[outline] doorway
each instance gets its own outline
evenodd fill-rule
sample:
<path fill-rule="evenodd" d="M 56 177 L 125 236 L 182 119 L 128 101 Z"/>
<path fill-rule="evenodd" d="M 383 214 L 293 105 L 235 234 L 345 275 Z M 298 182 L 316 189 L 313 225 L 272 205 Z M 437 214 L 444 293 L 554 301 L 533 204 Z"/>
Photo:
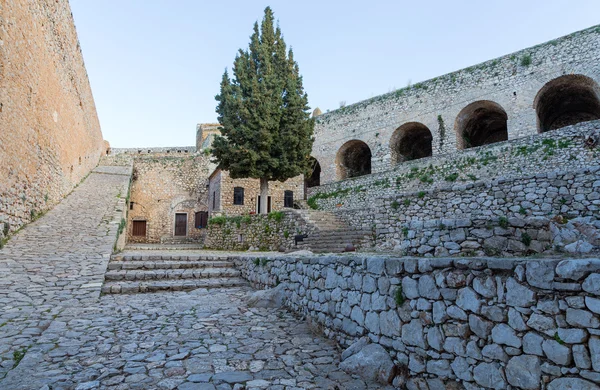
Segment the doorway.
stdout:
<path fill-rule="evenodd" d="M 187 214 L 183 213 L 176 213 L 175 217 L 175 231 L 174 235 L 177 236 L 186 236 L 187 234 Z"/>

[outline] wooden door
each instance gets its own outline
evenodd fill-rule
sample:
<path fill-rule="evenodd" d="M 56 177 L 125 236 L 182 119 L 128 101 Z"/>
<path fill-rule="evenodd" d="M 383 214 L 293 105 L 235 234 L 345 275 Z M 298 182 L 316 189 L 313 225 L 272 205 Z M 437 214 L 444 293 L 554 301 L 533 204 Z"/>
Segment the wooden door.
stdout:
<path fill-rule="evenodd" d="M 145 237 L 146 235 L 146 221 L 133 221 L 132 234 L 133 236 L 140 237 Z"/>
<path fill-rule="evenodd" d="M 176 214 L 175 227 L 175 236 L 186 236 L 187 234 L 187 214 L 182 214 L 178 213 Z"/>

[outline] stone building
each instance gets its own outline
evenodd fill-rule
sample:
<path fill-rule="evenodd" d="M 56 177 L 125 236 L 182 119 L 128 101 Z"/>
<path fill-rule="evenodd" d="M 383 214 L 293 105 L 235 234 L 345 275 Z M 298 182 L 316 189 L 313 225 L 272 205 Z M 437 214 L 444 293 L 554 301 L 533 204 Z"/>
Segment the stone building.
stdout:
<path fill-rule="evenodd" d="M 96 166 L 101 155 L 105 150 L 101 131 L 91 90 L 68 0 L 43 0 L 35 1 L 15 0 L 1 3 L 0 36 L 0 220 L 0 241 L 7 234 L 16 230 L 56 204 L 66 195 Z"/>
<path fill-rule="evenodd" d="M 113 148 L 109 150 L 110 155 L 106 160 L 120 161 L 127 160 L 133 165 L 133 175 L 128 207 L 127 228 L 127 242 L 145 243 L 203 242 L 209 216 L 216 214 L 230 216 L 258 212 L 257 203 L 259 192 L 259 179 L 231 179 L 226 171 L 222 171 L 211 161 L 210 146 L 215 136 L 219 134 L 218 124 L 197 124 L 196 146 L 151 148 Z M 283 183 L 271 182 L 269 187 L 269 211 L 293 206 L 294 202 L 304 198 L 304 184 L 303 177 L 299 176 Z"/>
<path fill-rule="evenodd" d="M 372 173 L 382 172 L 406 161 L 456 152 L 460 150 L 545 132 L 576 123 L 600 118 L 600 27 L 596 26 L 555 40 L 379 96 L 320 115 L 317 119 L 313 155 L 322 171 L 320 185 Z"/>
<path fill-rule="evenodd" d="M 244 179 L 233 179 L 229 176 L 228 172 L 217 168 L 210 176 L 208 185 L 209 193 L 209 215 L 221 214 L 228 215 L 237 215 L 251 213 L 260 213 L 259 202 L 260 204 L 260 183 L 259 179 L 246 178 Z M 293 208 L 295 202 L 304 199 L 304 177 L 301 175 L 283 182 L 275 181 L 269 182 L 269 196 L 267 202 L 268 206 L 267 212 L 281 210 L 284 208 Z"/>

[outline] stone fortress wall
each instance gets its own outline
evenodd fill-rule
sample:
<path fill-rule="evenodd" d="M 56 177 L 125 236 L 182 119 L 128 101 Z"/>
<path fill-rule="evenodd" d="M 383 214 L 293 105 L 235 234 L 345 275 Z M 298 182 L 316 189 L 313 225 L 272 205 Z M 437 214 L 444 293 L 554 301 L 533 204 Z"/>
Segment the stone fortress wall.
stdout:
<path fill-rule="evenodd" d="M 104 148 L 102 135 L 89 82 L 69 5 L 67 0 L 42 0 L 33 2 L 22 0 L 5 1 L 0 4 L 0 130 L 0 240 L 8 233 L 15 231 L 55 205 L 77 185 L 97 164 Z"/>
<path fill-rule="evenodd" d="M 235 260 L 245 277 L 258 287 L 281 286 L 287 306 L 305 316 L 329 337 L 348 347 L 363 337 L 386 348 L 398 367 L 395 385 L 406 384 L 408 389 L 504 389 L 508 388 L 561 390 L 566 389 L 596 389 L 600 377 L 600 262 L 596 259 L 559 260 L 551 259 L 437 258 L 433 259 L 377 256 L 343 255 L 345 256 L 269 257 L 254 262 L 242 257 Z"/>
<path fill-rule="evenodd" d="M 410 159 L 456 152 L 457 150 L 504 140 L 510 140 L 551 130 L 574 122 L 600 118 L 600 107 L 598 103 L 600 75 L 600 27 L 596 26 L 555 40 L 402 89 L 366 100 L 319 116 L 315 128 L 315 141 L 312 155 L 319 163 L 322 171 L 320 184 L 327 184 L 360 174 L 386 171 L 394 165 Z"/>

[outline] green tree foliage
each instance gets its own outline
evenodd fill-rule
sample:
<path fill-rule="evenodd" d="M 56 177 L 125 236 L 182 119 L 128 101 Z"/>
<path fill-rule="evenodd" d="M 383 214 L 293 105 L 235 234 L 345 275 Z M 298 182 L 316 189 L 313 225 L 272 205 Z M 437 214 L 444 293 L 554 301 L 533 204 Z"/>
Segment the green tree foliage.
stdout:
<path fill-rule="evenodd" d="M 216 97 L 218 103 L 217 110 L 222 136 L 215 138 L 212 147 L 212 152 L 221 168 L 228 171 L 232 178 L 261 178 L 261 212 L 265 213 L 268 189 L 268 181 L 283 181 L 307 172 L 310 168 L 310 154 L 312 149 L 314 122 L 310 117 L 307 95 L 304 91 L 298 65 L 294 60 L 292 48 L 287 49 L 280 28 L 275 28 L 273 11 L 267 6 L 261 25 L 255 23 L 248 50 L 239 50 L 234 62 L 232 79 L 226 70 L 222 78 L 220 92 Z"/>

